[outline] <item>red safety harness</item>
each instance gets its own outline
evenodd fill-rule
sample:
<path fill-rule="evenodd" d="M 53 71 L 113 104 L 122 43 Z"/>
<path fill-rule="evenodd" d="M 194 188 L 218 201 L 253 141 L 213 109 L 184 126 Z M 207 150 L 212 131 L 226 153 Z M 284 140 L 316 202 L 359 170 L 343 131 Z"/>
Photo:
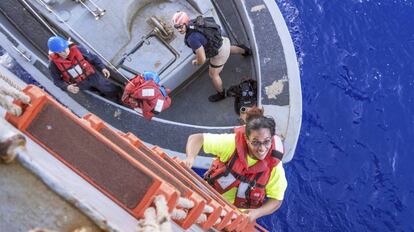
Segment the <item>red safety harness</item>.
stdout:
<path fill-rule="evenodd" d="M 83 80 L 88 76 L 95 73 L 93 66 L 85 59 L 75 44 L 69 46 L 70 52 L 66 60 L 57 54 L 53 53 L 49 55 L 49 59 L 54 62 L 61 73 L 62 77 L 65 82 L 71 84 L 81 82 Z"/>
<path fill-rule="evenodd" d="M 247 159 L 247 153 L 248 149 L 245 137 L 244 126 L 235 130 L 236 132 L 236 149 L 228 161 L 224 163 L 217 159 L 213 162 L 210 168 L 205 174 L 205 178 L 209 184 L 213 186 L 220 194 L 224 193 L 234 187 L 238 187 L 236 198 L 234 205 L 240 208 L 255 208 L 259 207 L 263 204 L 266 194 L 265 187 L 268 182 L 273 169 L 282 159 L 284 150 L 281 138 L 275 135 L 268 153 L 264 160 L 260 160 L 254 165 L 248 168 Z"/>

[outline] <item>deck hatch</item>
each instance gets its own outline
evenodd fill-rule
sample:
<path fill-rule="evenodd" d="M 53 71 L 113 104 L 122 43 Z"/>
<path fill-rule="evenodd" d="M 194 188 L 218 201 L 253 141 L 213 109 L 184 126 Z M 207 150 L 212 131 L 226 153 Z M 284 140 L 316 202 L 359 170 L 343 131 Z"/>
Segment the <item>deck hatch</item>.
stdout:
<path fill-rule="evenodd" d="M 176 58 L 175 54 L 159 39 L 155 36 L 150 36 L 143 42 L 138 45 L 123 61 L 121 67 L 126 70 L 130 72 L 135 74 L 142 73 L 150 70 L 159 74 L 160 74 L 173 63 Z M 151 53 L 151 56 L 146 55 Z"/>

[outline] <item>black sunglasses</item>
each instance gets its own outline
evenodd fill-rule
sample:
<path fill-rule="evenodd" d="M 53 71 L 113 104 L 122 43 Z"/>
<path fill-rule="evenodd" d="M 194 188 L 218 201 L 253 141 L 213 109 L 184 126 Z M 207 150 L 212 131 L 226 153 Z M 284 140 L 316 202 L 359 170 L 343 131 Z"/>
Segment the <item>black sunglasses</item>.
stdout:
<path fill-rule="evenodd" d="M 174 26 L 175 29 L 182 29 L 184 26 L 184 24 L 180 25 L 176 24 Z"/>

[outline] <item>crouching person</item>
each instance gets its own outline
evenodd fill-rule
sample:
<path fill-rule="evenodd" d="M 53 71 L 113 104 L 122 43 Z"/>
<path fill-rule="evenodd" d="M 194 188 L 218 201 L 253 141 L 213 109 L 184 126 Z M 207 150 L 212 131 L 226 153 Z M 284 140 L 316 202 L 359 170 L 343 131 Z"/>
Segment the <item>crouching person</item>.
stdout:
<path fill-rule="evenodd" d="M 253 222 L 260 217 L 271 214 L 280 208 L 282 203 L 287 185 L 285 174 L 282 163 L 283 151 L 283 145 L 281 139 L 275 135 L 275 123 L 273 119 L 262 116 L 254 117 L 248 119 L 246 125 L 237 129 L 235 133 L 231 134 L 194 134 L 189 137 L 187 142 L 186 149 L 187 158 L 183 161 L 188 167 L 192 166 L 195 159 L 202 146 L 205 153 L 213 154 L 217 157 L 205 175 L 206 181 L 216 189 L 227 200 L 239 208 L 245 209 L 251 222 Z"/>
<path fill-rule="evenodd" d="M 159 85 L 160 78 L 153 72 L 144 72 L 143 76 L 138 75 L 131 80 L 126 86 L 122 97 L 122 101 L 126 104 L 130 106 L 134 109 L 138 108 L 142 110 L 143 115 L 146 119 L 151 120 L 153 116 L 161 112 L 166 110 L 171 104 L 171 98 L 167 95 L 170 91 L 169 89 Z"/>
<path fill-rule="evenodd" d="M 110 73 L 108 69 L 106 69 L 102 61 L 97 56 L 81 46 L 78 46 L 58 36 L 49 37 L 48 43 L 49 53 L 49 70 L 55 84 L 62 89 L 70 92 L 76 95 L 81 90 L 89 90 L 93 88 L 97 90 L 106 97 L 114 101 L 120 100 L 118 99 L 122 89 L 105 78 L 110 78 Z"/>

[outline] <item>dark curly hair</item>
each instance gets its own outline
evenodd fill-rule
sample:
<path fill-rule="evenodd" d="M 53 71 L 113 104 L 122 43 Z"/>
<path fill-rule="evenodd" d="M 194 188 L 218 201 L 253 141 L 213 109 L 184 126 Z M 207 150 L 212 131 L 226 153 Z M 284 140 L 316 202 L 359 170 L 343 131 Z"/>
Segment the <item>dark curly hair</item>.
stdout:
<path fill-rule="evenodd" d="M 272 137 L 275 135 L 275 130 L 276 124 L 273 118 L 264 116 L 257 116 L 255 117 L 250 117 L 247 119 L 245 132 L 247 137 L 249 137 L 252 130 L 258 130 L 264 128 L 265 128 L 269 129 Z"/>

